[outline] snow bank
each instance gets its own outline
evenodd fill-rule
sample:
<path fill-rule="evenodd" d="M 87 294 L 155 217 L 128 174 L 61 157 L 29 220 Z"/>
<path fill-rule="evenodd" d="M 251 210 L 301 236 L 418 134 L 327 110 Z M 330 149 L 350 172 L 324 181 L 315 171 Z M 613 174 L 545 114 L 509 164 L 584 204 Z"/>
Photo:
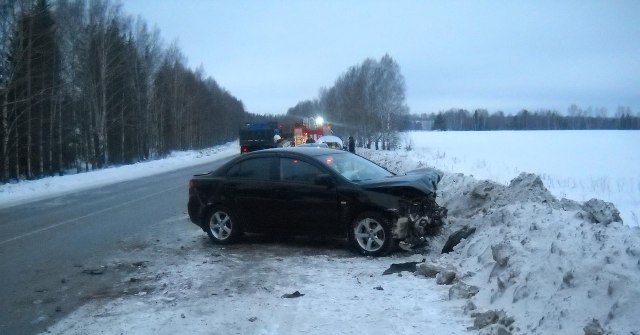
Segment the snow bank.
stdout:
<path fill-rule="evenodd" d="M 480 180 L 461 174 L 446 174 L 439 186 L 437 202 L 449 209 L 449 222 L 441 235 L 432 240 L 426 252 L 430 255 L 429 261 L 420 267 L 426 275 L 435 268 L 454 270 L 456 274 L 456 285 L 452 286 L 451 298 L 468 298 L 467 311 L 476 318 L 476 326 L 488 334 L 597 334 L 600 330 L 612 334 L 640 334 L 640 294 L 640 228 L 622 224 L 619 213 L 613 204 L 596 199 L 583 202 L 555 198 L 547 189 L 538 175 L 522 173 L 505 186 L 492 181 Z M 362 150 L 363 154 L 400 173 L 406 166 L 397 154 Z M 448 236 L 465 228 L 475 228 L 475 232 L 461 241 L 450 253 L 440 254 Z"/>
<path fill-rule="evenodd" d="M 446 228 L 451 232 L 466 225 L 476 227 L 476 233 L 455 248 L 453 252 L 442 256 L 439 261 L 455 266 L 465 282 L 482 288 L 472 301 L 481 309 L 502 310 L 516 319 L 515 326 L 524 334 L 583 334 L 583 330 L 594 318 L 611 334 L 622 334 L 640 330 L 637 318 L 640 313 L 640 243 L 640 229 L 622 225 L 616 209 L 611 210 L 612 205 L 595 199 L 583 204 L 564 199 L 558 200 L 552 197 L 537 176 L 522 174 L 507 187 L 459 175 L 447 175 L 441 185 L 441 204 L 450 209 L 450 225 Z M 605 211 L 597 211 L 602 217 L 595 219 L 591 213 L 594 206 L 609 208 L 609 216 L 605 218 Z"/>
<path fill-rule="evenodd" d="M 143 177 L 212 161 L 239 153 L 239 146 L 237 141 L 207 149 L 173 152 L 167 158 L 147 161 L 129 165 L 111 167 L 78 174 L 48 177 L 36 180 L 28 180 L 17 183 L 0 184 L 0 206 L 11 206 L 27 201 L 32 201 L 40 198 L 49 197 L 66 193 Z"/>

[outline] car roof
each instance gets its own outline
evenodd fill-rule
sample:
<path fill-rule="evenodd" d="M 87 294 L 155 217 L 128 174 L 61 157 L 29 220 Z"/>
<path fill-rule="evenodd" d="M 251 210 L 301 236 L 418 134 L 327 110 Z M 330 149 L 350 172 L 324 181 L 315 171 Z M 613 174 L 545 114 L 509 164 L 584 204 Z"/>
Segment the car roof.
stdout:
<path fill-rule="evenodd" d="M 341 145 L 343 144 L 343 143 L 342 139 L 337 136 L 333 135 L 326 135 L 317 139 L 317 142 L 330 142 L 337 143 Z"/>
<path fill-rule="evenodd" d="M 296 153 L 305 155 L 310 156 L 317 156 L 329 154 L 340 154 L 344 153 L 344 152 L 329 148 L 323 147 L 315 147 L 308 146 L 304 147 L 295 147 L 279 148 L 275 148 L 257 151 L 252 152 L 244 155 L 250 155 L 255 154 L 257 155 L 261 153 Z"/>
<path fill-rule="evenodd" d="M 329 146 L 325 143 L 321 143 L 315 142 L 317 143 L 305 143 L 297 145 L 296 147 L 321 147 L 328 148 Z"/>

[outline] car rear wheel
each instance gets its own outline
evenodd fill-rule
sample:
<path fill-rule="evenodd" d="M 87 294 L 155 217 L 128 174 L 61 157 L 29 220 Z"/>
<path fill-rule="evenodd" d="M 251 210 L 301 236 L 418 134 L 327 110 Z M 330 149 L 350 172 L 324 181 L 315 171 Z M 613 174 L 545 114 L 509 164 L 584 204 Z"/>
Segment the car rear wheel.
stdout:
<path fill-rule="evenodd" d="M 242 234 L 241 227 L 239 223 L 231 213 L 229 210 L 221 206 L 215 206 L 210 212 L 205 226 L 205 230 L 212 241 L 221 244 L 227 244 L 236 241 Z"/>
<path fill-rule="evenodd" d="M 352 223 L 349 232 L 349 239 L 356 251 L 364 255 L 373 256 L 380 256 L 389 252 L 393 245 L 390 221 L 385 217 L 374 212 L 365 212 L 356 218 Z"/>

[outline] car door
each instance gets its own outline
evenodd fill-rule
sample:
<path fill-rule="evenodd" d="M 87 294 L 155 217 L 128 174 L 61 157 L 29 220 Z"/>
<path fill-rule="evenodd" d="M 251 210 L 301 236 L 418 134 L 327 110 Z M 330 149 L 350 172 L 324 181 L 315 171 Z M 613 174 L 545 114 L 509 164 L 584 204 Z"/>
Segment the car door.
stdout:
<path fill-rule="evenodd" d="M 316 184 L 317 176 L 330 173 L 312 162 L 301 157 L 280 157 L 280 183 L 276 190 L 276 195 L 279 207 L 284 219 L 280 224 L 284 227 L 296 232 L 308 233 L 313 232 L 332 234 L 339 232 L 338 200 L 336 187 Z"/>
<path fill-rule="evenodd" d="M 278 220 L 282 213 L 277 213 L 277 207 L 274 203 L 275 198 L 274 193 L 275 187 L 278 183 L 279 176 L 278 171 L 278 158 L 274 156 L 270 157 L 254 157 L 241 161 L 237 164 L 229 169 L 227 173 L 227 182 L 224 192 L 233 205 L 235 212 L 239 214 L 244 224 L 251 231 L 262 231 L 271 223 Z"/>

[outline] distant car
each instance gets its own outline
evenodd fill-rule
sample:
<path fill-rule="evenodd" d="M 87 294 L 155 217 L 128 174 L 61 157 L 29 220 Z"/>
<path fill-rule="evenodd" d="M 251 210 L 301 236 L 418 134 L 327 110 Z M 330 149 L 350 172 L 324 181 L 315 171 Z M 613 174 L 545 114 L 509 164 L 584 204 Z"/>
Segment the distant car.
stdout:
<path fill-rule="evenodd" d="M 410 243 L 422 242 L 430 227 L 441 225 L 446 210 L 435 203 L 436 188 L 441 176 L 433 170 L 419 170 L 403 175 L 397 175 L 362 157 L 346 152 L 332 149 L 309 147 L 292 147 L 262 150 L 238 156 L 214 171 L 194 176 L 189 183 L 188 213 L 191 221 L 202 228 L 214 243 L 227 244 L 238 240 L 244 232 L 297 234 L 347 237 L 353 247 L 363 255 L 379 256 L 389 252 L 400 239 Z"/>
<path fill-rule="evenodd" d="M 336 136 L 331 135 L 327 135 L 319 138 L 316 142 L 319 143 L 324 143 L 328 145 L 328 147 L 335 149 L 344 150 L 345 147 L 344 147 L 342 139 Z"/>

